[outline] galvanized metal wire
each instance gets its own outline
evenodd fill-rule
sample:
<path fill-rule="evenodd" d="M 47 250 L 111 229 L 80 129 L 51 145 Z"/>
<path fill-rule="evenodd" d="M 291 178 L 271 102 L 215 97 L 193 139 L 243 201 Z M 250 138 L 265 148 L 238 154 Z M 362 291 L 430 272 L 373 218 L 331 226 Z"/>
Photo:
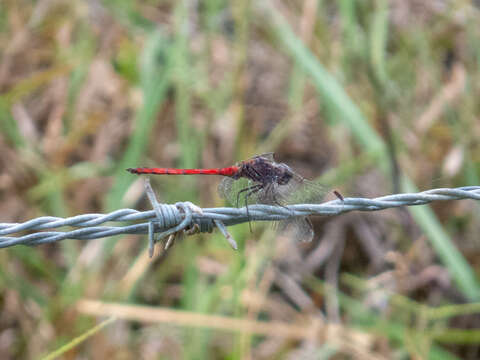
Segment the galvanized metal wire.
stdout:
<path fill-rule="evenodd" d="M 235 249 L 236 243 L 224 227 L 250 221 L 276 221 L 290 218 L 317 215 L 337 215 L 352 211 L 376 211 L 395 207 L 421 205 L 436 201 L 469 199 L 480 200 L 480 186 L 472 186 L 456 188 L 439 188 L 417 193 L 395 194 L 372 199 L 362 198 L 348 198 L 335 200 L 319 204 L 297 204 L 283 207 L 259 204 L 248 206 L 249 216 L 248 218 L 246 208 L 233 208 L 225 207 L 201 209 L 190 202 L 183 202 L 172 205 L 158 204 L 148 182 L 146 191 L 155 210 L 141 211 L 130 209 L 122 209 L 106 214 L 87 214 L 66 218 L 53 217 L 49 216 L 36 218 L 22 223 L 0 223 L 0 249 L 16 245 L 37 245 L 61 241 L 67 239 L 88 240 L 124 234 L 149 234 L 150 244 L 150 252 L 152 255 L 155 233 L 160 238 L 168 237 L 170 244 L 174 235 L 180 232 L 210 232 L 214 227 L 218 228 Z M 52 228 L 75 227 L 71 229 L 53 231 Z M 116 222 L 116 224 L 102 225 L 102 224 Z"/>

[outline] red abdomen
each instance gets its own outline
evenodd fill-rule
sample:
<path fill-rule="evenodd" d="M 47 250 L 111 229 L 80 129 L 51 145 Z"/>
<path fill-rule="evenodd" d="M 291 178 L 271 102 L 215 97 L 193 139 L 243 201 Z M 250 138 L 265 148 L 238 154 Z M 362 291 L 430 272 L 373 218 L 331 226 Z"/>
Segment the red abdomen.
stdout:
<path fill-rule="evenodd" d="M 225 168 L 201 169 L 186 169 L 164 168 L 129 168 L 125 170 L 135 174 L 147 174 L 170 175 L 198 175 L 196 174 L 205 175 L 215 175 L 232 176 L 240 169 L 236 166 L 233 166 Z"/>

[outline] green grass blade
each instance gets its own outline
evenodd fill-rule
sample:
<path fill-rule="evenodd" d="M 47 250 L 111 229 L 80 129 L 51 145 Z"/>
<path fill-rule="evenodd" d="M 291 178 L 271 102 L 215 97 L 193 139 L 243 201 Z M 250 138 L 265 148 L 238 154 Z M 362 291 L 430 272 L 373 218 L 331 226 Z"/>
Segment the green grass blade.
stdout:
<path fill-rule="evenodd" d="M 76 347 L 76 346 L 95 334 L 111 323 L 117 319 L 115 317 L 111 317 L 89 330 L 83 334 L 77 337 L 57 350 L 45 356 L 42 360 L 51 360 L 55 359 L 64 354 L 68 351 Z"/>
<path fill-rule="evenodd" d="M 472 269 L 468 263 L 451 241 L 448 236 L 442 228 L 437 218 L 429 206 L 414 206 L 409 208 L 416 221 L 428 237 L 432 245 L 444 264 L 446 265 L 461 291 L 472 301 L 480 299 L 480 289 L 476 278 Z M 418 190 L 408 178 L 404 177 L 402 184 L 405 192 L 417 192 Z"/>
<path fill-rule="evenodd" d="M 150 37 L 144 52 L 142 65 L 140 70 L 141 82 L 141 86 L 144 96 L 144 103 L 137 116 L 135 123 L 135 129 L 132 135 L 131 140 L 123 157 L 118 163 L 117 169 L 115 173 L 115 182 L 107 196 L 106 205 L 107 211 L 112 211 L 121 207 L 122 205 L 121 201 L 128 187 L 134 179 L 124 169 L 137 165 L 148 144 L 149 136 L 155 123 L 155 117 L 161 104 L 165 98 L 166 92 L 171 80 L 169 74 L 171 66 L 168 48 L 170 43 L 164 38 L 160 32 L 155 32 Z M 159 59 L 164 63 L 158 64 Z"/>
<path fill-rule="evenodd" d="M 384 85 L 387 85 L 387 80 L 386 63 L 385 58 L 388 34 L 388 2 L 380 0 L 376 2 L 376 10 L 373 15 L 372 24 L 370 31 L 370 53 L 371 65 L 378 82 Z"/>
<path fill-rule="evenodd" d="M 366 150 L 378 154 L 383 158 L 382 154 L 385 152 L 383 142 L 369 124 L 367 120 L 358 108 L 348 96 L 334 77 L 322 66 L 311 52 L 293 32 L 289 26 L 277 11 L 273 7 L 269 6 L 268 11 L 274 23 L 274 30 L 281 41 L 293 58 L 307 74 L 322 97 L 326 101 L 330 104 L 342 121 L 350 127 L 355 135 L 358 142 L 364 146 Z"/>

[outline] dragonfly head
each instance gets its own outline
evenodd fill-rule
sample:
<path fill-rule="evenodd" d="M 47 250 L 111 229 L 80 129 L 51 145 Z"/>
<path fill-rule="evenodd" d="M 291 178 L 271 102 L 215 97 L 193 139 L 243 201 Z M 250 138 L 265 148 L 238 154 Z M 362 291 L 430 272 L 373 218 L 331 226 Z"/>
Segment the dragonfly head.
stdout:
<path fill-rule="evenodd" d="M 282 164 L 278 164 L 277 173 L 277 183 L 280 185 L 286 185 L 290 181 L 293 176 L 293 172 L 290 168 L 290 167 L 285 164 L 281 163 Z"/>

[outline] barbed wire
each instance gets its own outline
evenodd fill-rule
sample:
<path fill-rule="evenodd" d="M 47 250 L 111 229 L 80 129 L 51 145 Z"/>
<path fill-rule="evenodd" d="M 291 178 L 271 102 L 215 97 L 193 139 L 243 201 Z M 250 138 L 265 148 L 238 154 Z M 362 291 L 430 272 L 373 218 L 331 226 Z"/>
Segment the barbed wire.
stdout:
<path fill-rule="evenodd" d="M 199 232 L 211 232 L 216 226 L 236 250 L 236 242 L 227 231 L 226 226 L 252 221 L 277 221 L 295 217 L 318 215 L 331 216 L 353 211 L 376 211 L 395 207 L 421 205 L 436 201 L 469 199 L 480 200 L 480 186 L 471 186 L 455 188 L 440 188 L 416 193 L 394 194 L 373 199 L 361 198 L 347 198 L 330 201 L 320 204 L 303 204 L 289 205 L 284 207 L 260 204 L 248 206 L 248 217 L 246 208 L 237 208 L 223 207 L 202 209 L 189 202 L 182 202 L 172 205 L 158 203 L 148 181 L 146 181 L 146 191 L 154 210 L 142 211 L 131 209 L 122 209 L 106 214 L 87 214 L 66 218 L 53 217 L 49 216 L 36 218 L 22 223 L 0 223 L 0 249 L 16 245 L 37 245 L 55 242 L 67 239 L 88 240 L 123 234 L 149 234 L 150 255 L 152 255 L 154 243 L 160 239 L 168 237 L 166 249 L 172 244 L 176 233 L 185 232 L 189 234 Z M 112 222 L 136 222 L 133 224 L 110 226 L 100 225 Z M 48 229 L 61 228 L 66 226 L 78 228 L 73 230 L 57 231 L 43 231 Z M 18 236 L 4 236 L 18 233 Z M 30 231 L 37 231 L 29 234 L 23 234 Z M 156 233 L 158 240 L 153 239 Z"/>

